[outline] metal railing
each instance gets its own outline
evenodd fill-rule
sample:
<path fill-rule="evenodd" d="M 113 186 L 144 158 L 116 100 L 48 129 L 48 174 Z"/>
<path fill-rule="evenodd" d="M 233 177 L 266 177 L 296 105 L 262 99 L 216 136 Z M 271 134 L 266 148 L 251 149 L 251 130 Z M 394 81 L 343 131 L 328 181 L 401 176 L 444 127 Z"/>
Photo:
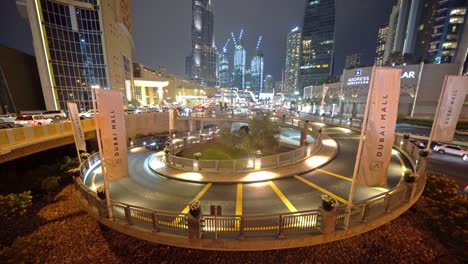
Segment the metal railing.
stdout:
<path fill-rule="evenodd" d="M 199 137 L 186 135 L 182 138 L 176 138 L 177 143 L 173 144 L 172 149 L 165 158 L 166 164 L 175 168 L 188 171 L 193 171 L 195 162 L 198 171 L 213 172 L 249 172 L 261 169 L 267 169 L 276 168 L 292 164 L 305 159 L 311 156 L 317 151 L 320 144 L 320 139 L 316 140 L 315 144 L 305 146 L 283 153 L 261 157 L 252 157 L 243 159 L 221 160 L 207 160 L 203 159 L 197 160 L 176 156 L 175 154 L 186 148 L 188 148 L 193 144 L 202 143 L 212 139 L 215 135 L 211 131 L 207 134 L 202 132 L 198 133 Z M 275 116 L 274 121 L 278 124 L 288 124 L 293 127 L 300 129 L 306 128 L 306 134 L 312 134 L 308 127 L 308 122 L 294 118 L 285 119 L 280 121 Z M 212 114 L 208 117 L 215 118 L 225 118 L 232 117 L 232 115 L 224 114 L 216 115 Z M 236 115 L 235 119 L 251 119 L 252 115 Z M 204 116 L 204 112 L 193 113 L 194 116 Z M 153 156 L 152 159 L 160 159 Z"/>
<path fill-rule="evenodd" d="M 389 214 L 407 204 L 413 204 L 423 191 L 426 182 L 425 171 L 425 166 L 420 166 L 415 182 L 410 184 L 404 183 L 391 190 L 355 203 L 349 212 L 346 205 L 338 205 L 334 211 L 330 212 L 318 209 L 290 213 L 269 215 L 201 215 L 199 219 L 201 226 L 201 239 L 253 239 L 262 238 L 271 239 L 293 237 L 304 235 L 318 235 L 323 234 L 325 226 L 330 227 L 334 230 L 344 229 L 345 220 L 349 214 L 350 221 L 348 228 L 372 221 Z M 111 201 L 111 207 L 113 211 L 114 221 L 136 226 L 149 230 L 187 236 L 191 233 L 187 220 L 192 216 L 175 212 L 168 212 L 149 209 L 122 203 L 115 201 Z M 80 166 L 81 177 L 75 179 L 75 183 L 80 192 L 81 196 L 87 203 L 90 208 L 98 211 L 101 217 L 107 217 L 107 208 L 105 202 L 97 197 L 96 193 L 83 184 L 84 175 L 89 172 L 89 168 L 99 162 L 98 154 L 93 154 L 84 162 Z M 419 160 L 419 165 L 426 162 L 426 159 L 420 159 L 417 152 L 407 140 L 400 144 L 402 136 L 397 134 L 395 141 L 412 161 Z M 333 222 L 324 219 L 325 214 L 334 214 Z M 221 161 L 217 167 L 224 166 Z"/>

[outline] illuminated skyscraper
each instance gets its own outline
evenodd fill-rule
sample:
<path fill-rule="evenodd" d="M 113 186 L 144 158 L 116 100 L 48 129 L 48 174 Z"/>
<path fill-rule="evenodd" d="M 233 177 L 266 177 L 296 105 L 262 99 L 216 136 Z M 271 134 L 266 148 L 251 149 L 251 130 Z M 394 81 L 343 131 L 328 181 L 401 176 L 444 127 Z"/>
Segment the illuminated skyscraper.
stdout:
<path fill-rule="evenodd" d="M 301 32 L 297 26 L 292 31 L 288 33 L 287 40 L 286 62 L 285 81 L 284 94 L 294 94 L 295 91 L 299 91 L 299 75 L 299 70 L 301 50 L 302 39 Z"/>
<path fill-rule="evenodd" d="M 358 67 L 360 64 L 360 60 L 361 54 L 359 53 L 354 53 L 350 55 L 347 55 L 345 58 L 345 68 Z"/>
<path fill-rule="evenodd" d="M 384 25 L 379 28 L 378 33 L 376 51 L 376 56 L 374 62 L 375 66 L 380 66 L 384 65 L 384 55 L 386 43 L 388 32 L 388 25 Z"/>
<path fill-rule="evenodd" d="M 235 44 L 234 59 L 234 80 L 233 87 L 241 88 L 245 88 L 245 84 L 246 80 L 245 78 L 246 70 L 246 51 L 243 45 L 242 38 L 243 31 L 242 29 L 237 42 L 235 39 L 234 34 L 232 34 L 232 37 Z"/>
<path fill-rule="evenodd" d="M 214 14 L 211 0 L 192 0 L 192 50 L 190 58 L 191 62 L 191 69 L 186 69 L 186 73 L 191 73 L 191 78 L 203 84 L 215 86 L 217 82 L 216 74 L 217 68 L 217 56 L 218 56 L 214 41 Z"/>
<path fill-rule="evenodd" d="M 262 93 L 263 91 L 264 68 L 264 56 L 260 49 L 260 46 L 262 37 L 260 37 L 257 43 L 256 51 L 256 55 L 252 57 L 251 62 L 251 76 L 250 80 L 251 86 L 251 90 L 255 93 Z"/>
<path fill-rule="evenodd" d="M 231 75 L 229 71 L 229 63 L 227 47 L 229 43 L 230 39 L 229 38 L 222 50 L 222 53 L 219 54 L 219 66 L 218 70 L 219 76 L 219 83 L 221 87 L 230 87 L 231 85 Z"/>
<path fill-rule="evenodd" d="M 33 45 L 39 71 L 46 109 L 66 109 L 66 102 L 76 102 L 81 110 L 92 109 L 91 86 L 98 86 L 104 89 L 113 89 L 120 90 L 126 94 L 126 99 L 130 101 L 132 96 L 133 72 L 132 67 L 134 44 L 131 34 L 132 26 L 130 7 L 130 0 L 106 0 L 68 1 L 36 0 L 17 0 L 17 5 L 22 16 L 28 18 L 33 38 Z"/>
<path fill-rule="evenodd" d="M 437 17 L 434 22 L 433 26 L 432 37 L 428 52 L 428 57 L 431 62 L 440 63 L 453 63 L 455 62 L 464 64 L 467 56 L 468 29 L 467 31 L 468 24 L 468 14 L 467 10 L 468 0 L 437 0 Z"/>
<path fill-rule="evenodd" d="M 333 61 L 334 38 L 335 24 L 335 0 L 306 0 L 305 12 L 302 30 L 302 44 L 300 72 L 300 79 L 302 87 L 313 85 L 321 78 L 332 75 Z"/>

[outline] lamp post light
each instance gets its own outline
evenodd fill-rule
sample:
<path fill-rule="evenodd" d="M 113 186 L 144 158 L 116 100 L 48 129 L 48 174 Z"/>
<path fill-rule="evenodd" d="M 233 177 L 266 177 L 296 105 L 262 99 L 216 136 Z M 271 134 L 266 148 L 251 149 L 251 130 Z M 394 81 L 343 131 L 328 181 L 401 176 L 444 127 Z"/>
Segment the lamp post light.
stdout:
<path fill-rule="evenodd" d="M 255 153 L 255 168 L 256 170 L 261 169 L 261 158 L 262 152 L 261 150 L 257 150 Z"/>

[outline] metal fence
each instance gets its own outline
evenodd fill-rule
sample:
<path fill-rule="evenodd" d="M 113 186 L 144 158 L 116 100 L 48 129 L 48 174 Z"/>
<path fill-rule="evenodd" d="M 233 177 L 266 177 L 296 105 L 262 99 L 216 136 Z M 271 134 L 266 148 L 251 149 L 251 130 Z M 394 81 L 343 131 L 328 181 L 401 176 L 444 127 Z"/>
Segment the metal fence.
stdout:
<path fill-rule="evenodd" d="M 331 224 L 323 219 L 323 211 L 317 209 L 305 211 L 272 215 L 233 215 L 229 216 L 205 215 L 200 215 L 202 239 L 235 239 L 280 238 L 307 235 L 321 234 L 323 229 L 324 225 L 333 225 L 335 230 L 343 229 L 347 218 L 349 217 L 349 227 L 372 221 L 388 214 L 406 204 L 415 202 L 416 198 L 423 192 L 426 180 L 425 173 L 425 166 L 421 166 L 417 173 L 416 181 L 411 184 L 399 184 L 396 188 L 362 201 L 356 202 L 348 212 L 346 205 L 339 205 L 332 213 L 336 216 Z M 116 221 L 158 232 L 164 232 L 188 237 L 189 232 L 188 223 L 188 215 L 175 212 L 167 212 L 148 209 L 111 200 L 111 208 Z M 86 200 L 89 207 L 97 209 L 101 217 L 107 217 L 107 208 L 105 202 L 97 197 L 96 193 L 83 184 L 83 180 L 90 167 L 99 162 L 98 154 L 93 154 L 84 162 L 80 166 L 81 177 L 75 179 L 75 184 L 84 200 Z M 407 140 L 400 146 L 407 151 L 410 160 L 418 158 L 417 153 L 411 146 L 405 145 Z M 236 168 L 236 164 L 219 162 L 217 168 Z M 290 158 L 286 154 L 278 163 L 285 162 Z M 398 135 L 395 141 L 398 145 L 403 136 Z M 297 153 L 293 155 L 300 156 L 304 153 Z"/>
<path fill-rule="evenodd" d="M 275 155 L 260 157 L 253 157 L 244 159 L 226 160 L 206 160 L 204 159 L 196 160 L 189 158 L 184 158 L 174 155 L 193 144 L 203 143 L 215 136 L 210 129 L 209 134 L 198 133 L 199 136 L 192 135 L 185 133 L 174 134 L 177 143 L 172 146 L 172 150 L 166 157 L 166 163 L 171 166 L 180 169 L 188 171 L 193 171 L 195 162 L 198 167 L 198 171 L 213 172 L 246 172 L 255 171 L 262 168 L 276 168 L 298 162 L 312 155 L 316 149 L 316 144 L 301 147 L 297 149 Z M 290 117 L 278 122 L 279 119 L 275 119 L 278 124 L 287 124 L 300 129 L 305 128 L 308 123 L 295 117 Z M 192 113 L 192 116 L 198 117 L 215 118 L 232 118 L 232 115 L 226 114 L 215 114 L 205 115 L 205 112 Z M 251 115 L 235 115 L 235 119 L 248 119 L 252 117 Z M 179 139 L 177 135 L 183 135 Z M 310 134 L 310 130 L 305 130 Z"/>

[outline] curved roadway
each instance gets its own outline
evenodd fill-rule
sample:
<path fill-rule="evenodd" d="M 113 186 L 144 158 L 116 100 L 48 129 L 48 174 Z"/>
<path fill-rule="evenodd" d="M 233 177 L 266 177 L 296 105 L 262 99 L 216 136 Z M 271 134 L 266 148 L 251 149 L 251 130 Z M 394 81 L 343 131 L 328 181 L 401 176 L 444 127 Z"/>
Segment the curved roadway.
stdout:
<path fill-rule="evenodd" d="M 321 203 L 321 194 L 326 193 L 332 196 L 341 203 L 347 202 L 359 139 L 359 134 L 348 129 L 313 123 L 313 125 L 322 127 L 324 132 L 337 141 L 339 148 L 336 158 L 328 164 L 317 170 L 290 178 L 258 183 L 238 184 L 200 184 L 180 181 L 159 176 L 150 170 L 146 164 L 147 160 L 154 152 L 141 148 L 136 148 L 129 151 L 129 177 L 111 182 L 110 187 L 110 193 L 111 199 L 124 203 L 156 210 L 187 213 L 187 204 L 194 199 L 201 200 L 203 214 L 210 214 L 210 205 L 222 205 L 222 215 L 261 214 L 274 214 L 316 209 Z M 403 169 L 411 167 L 410 163 L 401 153 L 394 151 L 388 173 L 388 188 L 394 188 L 401 180 Z M 93 189 L 103 184 L 99 166 L 91 169 L 85 180 L 85 184 Z M 385 188 L 358 187 L 354 200 L 359 201 L 384 192 Z"/>

